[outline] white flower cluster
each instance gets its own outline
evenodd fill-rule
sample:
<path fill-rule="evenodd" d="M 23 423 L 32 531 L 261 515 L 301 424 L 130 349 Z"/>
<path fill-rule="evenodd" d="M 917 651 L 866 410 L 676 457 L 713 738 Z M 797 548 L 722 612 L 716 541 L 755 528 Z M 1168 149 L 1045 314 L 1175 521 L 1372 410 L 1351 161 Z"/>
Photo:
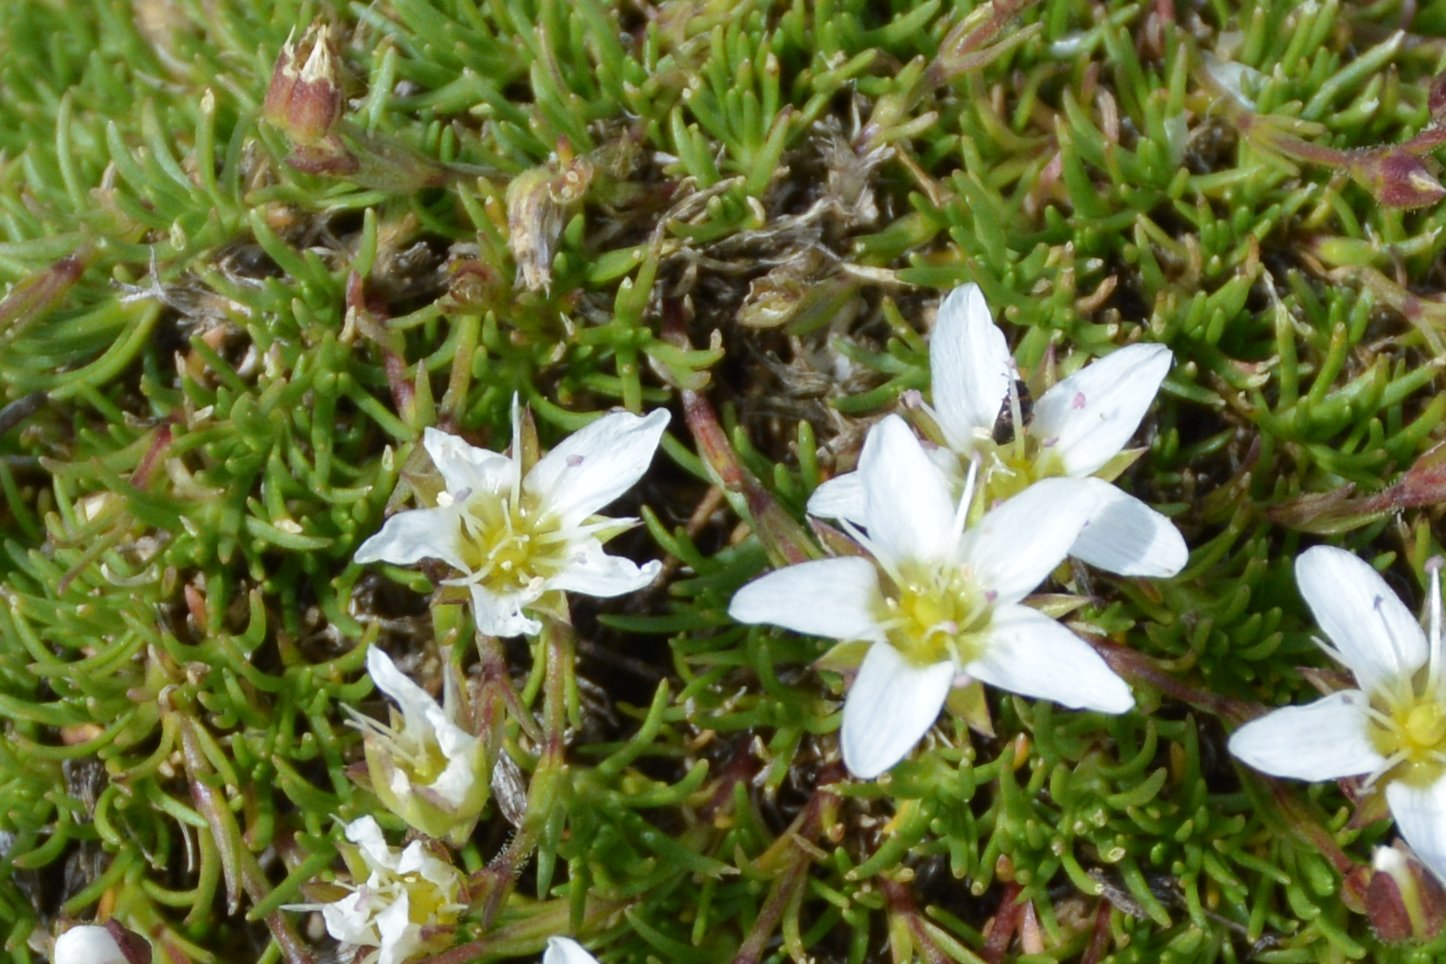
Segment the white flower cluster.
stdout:
<path fill-rule="evenodd" d="M 669 417 L 661 409 L 643 417 L 618 412 L 598 419 L 540 458 L 528 451 L 521 407 L 513 400 L 513 448 L 508 455 L 473 447 L 455 436 L 428 428 L 422 442 L 444 484 L 435 505 L 396 513 L 357 550 L 356 561 L 408 564 L 437 559 L 459 573 L 442 584 L 465 588 L 479 632 L 500 636 L 539 633 L 541 621 L 561 613 L 560 593 L 573 591 L 607 598 L 640 589 L 657 577 L 659 562 L 638 564 L 603 552 L 603 543 L 638 521 L 599 516 L 598 511 L 636 483 L 650 464 Z M 375 685 L 398 705 L 386 724 L 352 711 L 353 723 L 363 732 L 369 782 L 383 804 L 425 835 L 460 847 L 469 837 L 487 801 L 490 764 L 484 742 L 474 731 L 451 666 L 445 668 L 441 703 L 405 675 L 380 648 L 367 652 L 367 667 Z M 340 900 L 291 908 L 320 910 L 330 934 L 346 945 L 376 949 L 366 959 L 381 964 L 399 964 L 446 945 L 466 904 L 465 880 L 452 862 L 418 839 L 399 852 L 388 845 L 375 819 L 365 815 L 346 826 L 353 882 Z M 555 937 L 549 940 L 543 964 L 597 964 L 589 953 L 569 938 Z"/>
<path fill-rule="evenodd" d="M 344 944 L 360 948 L 376 948 L 363 959 L 369 964 L 404 964 L 420 955 L 447 947 L 452 938 L 452 929 L 465 908 L 465 878 L 452 862 L 442 858 L 422 840 L 414 840 L 400 851 L 388 845 L 380 827 L 372 817 L 364 816 L 347 825 L 344 833 L 353 846 L 347 856 L 354 880 L 343 898 L 324 904 L 292 905 L 289 910 L 320 910 L 329 933 Z M 597 960 L 572 938 L 550 937 L 541 964 L 598 964 Z"/>
<path fill-rule="evenodd" d="M 866 437 L 856 470 L 820 485 L 807 505 L 811 516 L 836 521 L 853 544 L 848 554 L 786 566 L 740 589 L 728 609 L 732 618 L 840 640 L 861 656 L 845 700 L 841 733 L 843 761 L 854 776 L 872 780 L 902 760 L 929 730 L 957 687 L 982 683 L 1070 707 L 1119 714 L 1134 707 L 1131 691 L 1089 644 L 1033 605 L 1028 597 L 1068 558 L 1126 577 L 1172 577 L 1187 563 L 1187 546 L 1169 519 L 1111 483 L 1139 453 L 1125 450 L 1168 372 L 1173 357 L 1163 345 L 1137 344 L 1117 350 L 1055 383 L 1023 415 L 1013 358 L 976 285 L 965 285 L 945 297 L 931 338 L 932 404 L 879 420 Z M 612 597 L 648 586 L 661 568 L 607 555 L 602 544 L 638 521 L 597 515 L 647 471 L 668 420 L 667 412 L 605 415 L 539 458 L 514 400 L 512 449 L 508 455 L 472 447 L 454 436 L 428 428 L 422 442 L 444 485 L 434 505 L 397 513 L 357 551 L 357 562 L 439 560 L 455 572 L 442 585 L 464 588 L 479 632 L 497 636 L 539 633 L 543 619 L 562 618 L 564 591 Z M 1301 591 L 1329 641 L 1321 645 L 1355 674 L 1358 685 L 1304 707 L 1279 709 L 1241 727 L 1229 741 L 1234 755 L 1268 774 L 1312 780 L 1364 775 L 1367 788 L 1380 784 L 1402 834 L 1437 876 L 1446 881 L 1446 653 L 1442 652 L 1439 577 L 1433 568 L 1427 634 L 1369 566 L 1342 550 L 1317 547 L 1296 560 Z M 487 801 L 489 760 L 448 666 L 440 704 L 375 647 L 366 658 L 373 681 L 398 707 L 388 724 L 353 714 L 364 735 L 369 776 L 381 802 L 427 836 L 459 846 L 469 837 Z M 302 906 L 321 911 L 331 934 L 352 947 L 376 948 L 366 960 L 397 964 L 444 945 L 467 902 L 465 879 L 438 847 L 417 840 L 395 851 L 370 816 L 346 826 L 353 882 L 339 901 Z M 81 927 L 56 942 L 57 956 L 108 954 L 112 936 L 100 927 Z M 573 940 L 555 936 L 548 944 L 543 964 L 596 964 Z M 1002 406 L 1011 414 L 1012 438 L 996 442 L 995 425 Z M 1378 868 L 1402 862 L 1392 850 L 1377 856 Z"/>
<path fill-rule="evenodd" d="M 1160 514 L 1095 474 L 1115 468 L 1168 370 L 1172 356 L 1162 345 L 1134 345 L 1111 354 L 1054 385 L 1038 399 L 1028 426 L 1020 423 L 1013 359 L 976 286 L 967 284 L 943 301 L 931 341 L 933 407 L 929 410 L 938 444 L 925 445 L 897 414 L 884 418 L 868 433 L 856 471 L 820 486 L 808 506 L 814 516 L 837 519 L 864 554 L 806 562 L 772 572 L 736 593 L 729 611 L 734 619 L 869 645 L 843 706 L 842 745 L 845 764 L 856 777 L 874 778 L 899 762 L 933 724 L 953 687 L 973 680 L 1073 707 L 1120 714 L 1134 706 L 1128 687 L 1083 640 L 1024 601 L 1068 555 L 1123 575 L 1173 576 L 1188 556 L 1179 532 Z M 1014 415 L 1014 440 L 1001 444 L 992 439 L 997 414 L 1006 398 Z"/>

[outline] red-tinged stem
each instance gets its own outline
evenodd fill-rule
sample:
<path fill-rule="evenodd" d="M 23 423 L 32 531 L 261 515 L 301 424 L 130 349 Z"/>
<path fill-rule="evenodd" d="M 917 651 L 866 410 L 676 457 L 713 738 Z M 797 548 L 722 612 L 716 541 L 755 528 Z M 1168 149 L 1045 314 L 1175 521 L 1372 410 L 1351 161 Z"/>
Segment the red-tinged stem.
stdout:
<path fill-rule="evenodd" d="M 8 340 L 58 305 L 84 273 L 93 259 L 93 255 L 88 245 L 71 255 L 58 260 L 46 268 L 17 283 L 0 303 L 0 341 Z"/>
<path fill-rule="evenodd" d="M 914 949 L 930 964 L 945 964 L 947 958 L 928 933 L 911 891 L 907 884 L 881 876 L 878 883 L 886 901 L 889 914 L 901 917 L 908 928 L 914 944 Z"/>
<path fill-rule="evenodd" d="M 700 455 L 736 509 L 745 512 L 773 562 L 780 564 L 793 564 L 817 558 L 819 554 L 804 528 L 783 509 L 772 496 L 746 469 L 731 445 L 712 405 L 705 395 L 691 389 L 682 389 L 681 394 L 685 420 Z M 667 299 L 663 307 L 662 335 L 669 344 L 685 350 L 691 349 L 686 330 L 682 305 L 675 299 Z"/>
<path fill-rule="evenodd" d="M 762 905 L 749 935 L 733 959 L 733 964 L 758 964 L 779 923 L 788 904 L 794 900 L 799 890 L 806 880 L 808 867 L 805 861 L 791 862 L 784 871 L 776 876 Z"/>
<path fill-rule="evenodd" d="M 1267 784 L 1273 800 L 1286 818 L 1291 830 L 1325 856 L 1344 877 L 1360 865 L 1342 850 L 1331 833 L 1322 826 L 1288 786 L 1278 779 L 1266 777 L 1261 779 Z"/>
<path fill-rule="evenodd" d="M 385 327 L 389 317 L 383 305 L 367 298 L 363 278 L 353 271 L 348 277 L 346 295 L 347 306 L 359 330 L 378 345 L 382 353 L 384 370 L 397 412 L 405 416 L 409 410 L 416 390 L 407 376 L 407 366 L 400 349 L 400 338 Z"/>
<path fill-rule="evenodd" d="M 1235 727 L 1263 714 L 1267 709 L 1246 702 L 1218 695 L 1189 685 L 1160 670 L 1148 657 L 1127 648 L 1088 634 L 1080 634 L 1090 642 L 1115 672 L 1127 678 L 1143 682 L 1160 690 L 1173 698 L 1216 716 Z M 1347 873 L 1358 865 L 1339 846 L 1332 835 L 1319 824 L 1287 787 L 1272 779 L 1266 779 L 1272 796 L 1296 833 L 1327 857 L 1342 874 Z"/>
<path fill-rule="evenodd" d="M 500 696 L 508 712 L 528 738 L 541 744 L 543 738 L 542 731 L 532 714 L 524 705 L 512 682 L 498 638 L 479 633 L 477 638 L 480 661 L 480 679 L 483 696 L 483 711 L 479 725 L 484 729 L 495 721 L 491 701 Z"/>
<path fill-rule="evenodd" d="M 575 645 L 572 627 L 565 612 L 544 617 L 541 641 L 545 663 L 543 690 L 543 721 L 540 756 L 529 787 L 526 816 L 513 839 L 483 870 L 474 875 L 468 883 L 475 904 L 480 906 L 480 921 L 484 928 L 490 926 L 515 886 L 517 875 L 536 849 L 539 838 L 551 819 L 566 777 L 564 757 L 567 719 L 567 694 L 572 676 Z"/>
<path fill-rule="evenodd" d="M 962 25 L 954 27 L 941 43 L 938 55 L 925 76 L 928 86 L 939 86 L 961 75 L 986 65 L 999 55 L 999 51 L 985 49 L 1024 8 L 1033 4 L 1037 0 L 993 0 L 990 11 L 983 23 L 966 30 Z"/>
<path fill-rule="evenodd" d="M 1099 964 L 1108 952 L 1110 939 L 1110 930 L 1109 926 L 1112 912 L 1112 905 L 1106 900 L 1101 899 L 1098 903 L 1090 942 L 1081 960 L 1081 964 Z"/>
<path fill-rule="evenodd" d="M 1129 679 L 1145 683 L 1176 699 L 1237 725 L 1241 724 L 1262 714 L 1265 709 L 1244 701 L 1222 696 L 1184 682 L 1162 670 L 1148 657 L 1130 648 L 1087 633 L 1080 633 L 1096 650 L 1116 673 Z"/>
<path fill-rule="evenodd" d="M 161 456 L 169 446 L 173 438 L 173 434 L 170 420 L 166 420 L 157 427 L 155 435 L 149 447 L 132 474 L 130 482 L 138 488 L 144 488 Z"/>
<path fill-rule="evenodd" d="M 1001 964 L 1005 957 L 1014 934 L 1021 920 L 1023 908 L 1018 899 L 1023 889 L 1018 884 L 1011 882 L 1005 884 L 998 910 L 987 926 L 985 945 L 980 956 L 989 964 Z"/>
<path fill-rule="evenodd" d="M 731 446 L 712 406 L 706 397 L 695 391 L 682 390 L 685 419 L 701 455 L 726 493 L 743 496 L 743 507 L 773 560 L 786 565 L 799 563 L 818 557 L 805 531 L 745 469 Z"/>
<path fill-rule="evenodd" d="M 258 903 L 269 895 L 271 887 L 253 854 L 243 846 L 240 829 L 220 790 L 213 784 L 216 777 L 205 757 L 191 719 L 182 715 L 180 728 L 184 758 L 193 799 L 207 821 L 220 855 L 229 904 L 233 913 L 239 908 L 241 890 Z M 266 914 L 265 920 L 285 960 L 290 964 L 313 964 L 314 959 L 300 940 L 281 910 Z"/>
<path fill-rule="evenodd" d="M 794 822 L 755 863 L 756 868 L 773 872 L 773 882 L 749 934 L 733 960 L 733 964 L 758 964 L 786 910 L 797 898 L 806 881 L 815 850 L 811 843 L 823 828 L 835 820 L 840 798 L 827 787 L 843 775 L 819 776 L 824 785 L 816 788 L 807 805 Z"/>

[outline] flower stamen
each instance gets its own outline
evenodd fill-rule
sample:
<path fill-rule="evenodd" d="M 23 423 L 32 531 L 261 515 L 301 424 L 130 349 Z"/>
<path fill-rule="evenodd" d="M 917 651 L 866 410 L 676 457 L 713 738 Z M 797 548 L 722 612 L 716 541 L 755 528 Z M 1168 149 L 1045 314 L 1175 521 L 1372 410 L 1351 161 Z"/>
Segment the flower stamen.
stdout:
<path fill-rule="evenodd" d="M 946 565 L 927 571 L 917 571 L 907 574 L 908 578 L 896 582 L 897 591 L 885 598 L 878 620 L 890 643 L 911 662 L 920 667 L 952 659 L 959 665 L 974 657 L 967 640 L 988 627 L 991 608 L 987 599 L 971 583 L 967 569 Z"/>
<path fill-rule="evenodd" d="M 1440 591 L 1440 572 L 1443 562 L 1441 556 L 1435 556 L 1426 562 L 1426 569 L 1429 575 L 1428 632 L 1428 666 L 1426 689 L 1428 693 L 1436 694 L 1440 692 L 1440 668 L 1442 641 L 1442 611 Z"/>

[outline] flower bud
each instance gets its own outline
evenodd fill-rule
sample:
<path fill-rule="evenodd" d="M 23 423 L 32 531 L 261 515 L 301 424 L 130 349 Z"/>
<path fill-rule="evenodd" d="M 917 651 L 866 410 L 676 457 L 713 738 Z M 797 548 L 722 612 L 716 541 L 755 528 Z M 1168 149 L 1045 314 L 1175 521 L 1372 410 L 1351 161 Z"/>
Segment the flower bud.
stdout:
<path fill-rule="evenodd" d="M 287 42 L 277 60 L 263 106 L 264 117 L 298 145 L 314 145 L 329 136 L 342 115 L 344 106 L 337 55 L 331 40 L 329 27 L 318 22 L 309 28 L 299 44 Z"/>
<path fill-rule="evenodd" d="M 1372 862 L 1375 873 L 1371 876 L 1365 895 L 1366 912 L 1377 935 L 1384 941 L 1427 940 L 1440 933 L 1444 910 L 1442 889 L 1432 876 L 1396 848 L 1383 846 L 1375 849 Z"/>
<path fill-rule="evenodd" d="M 1399 208 L 1415 208 L 1435 204 L 1446 197 L 1446 191 L 1420 159 L 1403 150 L 1392 149 L 1385 151 L 1370 151 L 1352 155 L 1350 171 L 1355 180 L 1372 193 L 1382 205 Z"/>
<path fill-rule="evenodd" d="M 53 964 L 142 964 L 151 960 L 152 954 L 147 941 L 113 921 L 103 925 L 76 925 L 56 938 L 52 954 Z"/>

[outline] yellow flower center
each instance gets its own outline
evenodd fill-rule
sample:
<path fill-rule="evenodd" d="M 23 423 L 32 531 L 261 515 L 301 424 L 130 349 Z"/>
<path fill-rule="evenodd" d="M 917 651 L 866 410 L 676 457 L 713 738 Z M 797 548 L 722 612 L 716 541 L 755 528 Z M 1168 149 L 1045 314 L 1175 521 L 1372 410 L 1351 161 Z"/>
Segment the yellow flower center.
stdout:
<path fill-rule="evenodd" d="M 988 626 L 991 608 L 983 593 L 973 586 L 968 571 L 956 565 L 904 573 L 895 593 L 885 599 L 879 619 L 891 644 L 912 663 L 919 666 L 931 665 L 951 659 L 966 662 L 977 654 L 977 634 Z"/>
<path fill-rule="evenodd" d="M 1406 715 L 1404 730 L 1407 740 L 1413 749 L 1420 751 L 1432 749 L 1441 743 L 1446 734 L 1446 718 L 1440 705 L 1434 701 L 1415 705 Z"/>
<path fill-rule="evenodd" d="M 404 760 L 408 775 L 414 784 L 428 785 L 434 782 L 445 770 L 449 762 L 431 730 L 420 741 L 421 745 L 410 748 L 412 752 L 406 754 Z"/>
<path fill-rule="evenodd" d="M 1374 748 L 1389 760 L 1399 761 L 1396 765 L 1402 768 L 1398 776 L 1413 783 L 1432 783 L 1446 772 L 1446 709 L 1434 695 L 1418 695 L 1413 693 L 1408 701 L 1386 708 L 1377 704 L 1370 735 Z"/>
<path fill-rule="evenodd" d="M 408 917 L 411 922 L 424 926 L 432 924 L 449 925 L 457 920 L 460 908 L 455 899 L 456 893 L 447 893 L 435 883 L 414 872 L 399 876 L 398 881 L 408 898 Z"/>
<path fill-rule="evenodd" d="M 549 578 L 563 568 L 567 540 L 556 517 L 539 513 L 535 498 L 523 492 L 515 500 L 509 495 L 478 494 L 467 500 L 461 516 L 460 525 L 462 556 L 470 573 L 486 586 L 499 593 L 515 592 L 524 588 L 536 578 Z"/>
<path fill-rule="evenodd" d="M 993 505 L 1013 497 L 1041 479 L 1063 475 L 1063 467 L 1052 451 L 1042 447 L 1036 439 L 1026 434 L 1021 438 L 1005 443 L 981 442 L 975 451 L 981 457 L 980 476 L 985 495 L 984 505 Z"/>

